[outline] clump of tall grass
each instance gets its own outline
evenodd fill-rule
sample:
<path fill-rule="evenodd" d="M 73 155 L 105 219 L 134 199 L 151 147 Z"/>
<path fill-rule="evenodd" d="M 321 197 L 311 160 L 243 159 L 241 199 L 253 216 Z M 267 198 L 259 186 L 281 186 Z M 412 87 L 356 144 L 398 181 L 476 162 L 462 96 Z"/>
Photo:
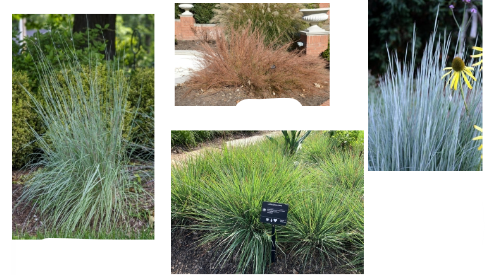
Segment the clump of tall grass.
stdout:
<path fill-rule="evenodd" d="M 293 156 L 286 155 L 271 141 L 266 139 L 257 144 L 241 147 L 226 147 L 221 151 L 210 151 L 179 164 L 172 166 L 171 197 L 173 228 L 181 227 L 202 232 L 200 244 L 210 243 L 212 247 L 221 249 L 216 264 L 221 266 L 234 261 L 237 266 L 235 272 L 262 273 L 266 271 L 270 262 L 271 240 L 271 226 L 260 222 L 259 217 L 263 200 L 289 204 L 288 225 L 277 229 L 277 250 L 281 253 L 290 254 L 307 268 L 316 266 L 320 269 L 333 264 L 349 265 L 363 247 L 358 248 L 352 244 L 360 236 L 363 243 L 363 231 L 358 235 L 356 212 L 363 218 L 363 203 L 360 198 L 363 192 L 363 176 L 358 184 L 345 185 L 324 174 L 320 168 L 322 160 L 318 158 L 317 163 L 308 166 L 302 158 L 306 149 L 331 142 L 327 134 L 317 132 L 307 137 L 303 147 Z M 344 151 L 334 145 L 327 153 L 339 154 Z M 279 136 L 277 142 L 284 142 L 284 136 Z M 358 162 L 362 171 L 364 162 Z M 354 154 L 347 157 L 361 157 Z M 333 169 L 326 172 L 333 173 Z"/>
<path fill-rule="evenodd" d="M 202 243 L 215 242 L 224 249 L 218 260 L 218 264 L 223 264 L 233 257 L 239 258 L 237 272 L 243 272 L 250 269 L 255 273 L 263 273 L 269 260 L 271 245 L 270 228 L 259 222 L 262 201 L 270 201 L 287 202 L 292 194 L 299 191 L 298 186 L 301 180 L 301 175 L 300 171 L 293 169 L 293 165 L 277 151 L 268 152 L 260 148 L 247 147 L 234 150 L 225 148 L 222 153 L 208 153 L 204 158 L 211 161 L 191 160 L 182 171 L 172 171 L 172 204 L 176 203 L 180 207 L 180 211 L 186 211 L 187 216 L 196 221 L 190 228 L 205 231 Z M 189 168 L 194 162 L 200 165 L 197 170 L 206 172 L 194 177 L 184 176 L 195 172 Z"/>
<path fill-rule="evenodd" d="M 338 186 L 328 187 L 322 187 L 313 189 L 310 196 L 308 192 L 295 194 L 292 198 L 291 205 L 294 205 L 289 213 L 289 218 L 292 222 L 282 229 L 287 242 L 291 243 L 292 251 L 298 258 L 302 265 L 304 270 L 309 266 L 313 265 L 319 267 L 323 274 L 324 268 L 323 262 L 332 263 L 348 264 L 350 262 L 344 257 L 348 250 L 349 237 L 350 233 L 349 230 L 352 220 L 352 212 L 356 204 L 360 204 L 360 201 Z"/>
<path fill-rule="evenodd" d="M 70 54 L 67 62 L 59 61 L 61 68 L 61 76 L 36 44 L 30 51 L 38 51 L 39 60 L 36 64 L 41 84 L 41 100 L 37 99 L 26 89 L 25 91 L 34 103 L 38 114 L 47 130 L 45 135 L 39 135 L 34 131 L 38 144 L 43 151 L 42 159 L 32 167 L 42 167 L 26 184 L 25 190 L 19 202 L 29 202 L 40 214 L 47 228 L 60 234 L 76 231 L 82 234 L 93 229 L 102 232 L 109 232 L 116 228 L 123 228 L 128 225 L 129 213 L 136 210 L 139 194 L 133 191 L 132 171 L 136 170 L 130 167 L 129 143 L 123 138 L 124 115 L 128 107 L 127 100 L 129 86 L 117 62 L 109 61 L 99 63 L 91 60 L 89 66 L 92 70 L 86 71 L 81 65 L 74 51 L 67 45 L 63 45 Z M 97 67 L 106 69 L 106 81 L 99 80 Z M 83 86 L 83 78 L 87 78 L 89 83 L 88 88 Z M 109 92 L 103 93 L 103 88 Z"/>
<path fill-rule="evenodd" d="M 229 86 L 238 88 L 243 86 L 252 91 L 264 91 L 276 93 L 286 90 L 296 90 L 300 93 L 308 93 L 315 92 L 315 83 L 322 83 L 325 63 L 320 57 L 304 55 L 299 51 L 287 52 L 288 44 L 277 46 L 273 43 L 268 45 L 264 44 L 265 36 L 259 29 L 252 30 L 250 25 L 240 29 L 231 28 L 228 32 L 227 37 L 220 30 L 216 35 L 217 47 L 212 47 L 206 43 L 202 44 L 200 63 L 201 70 L 195 71 L 187 84 L 194 89 L 200 89 L 221 88 Z"/>
<path fill-rule="evenodd" d="M 280 45 L 285 44 L 295 39 L 295 33 L 308 27 L 308 24 L 302 18 L 302 14 L 299 10 L 305 8 L 303 4 L 297 3 L 222 3 L 217 5 L 218 8 L 213 10 L 215 16 L 211 19 L 211 23 L 217 23 L 225 27 L 239 29 L 251 23 L 252 30 L 258 29 L 265 34 L 264 42 L 268 45 L 275 42 Z"/>
<path fill-rule="evenodd" d="M 425 171 L 438 170 L 443 171 L 476 170 L 480 161 L 480 155 L 472 141 L 474 134 L 473 125 L 482 124 L 482 70 L 474 70 L 474 76 L 477 80 L 472 82 L 472 89 L 468 89 L 466 85 L 463 85 L 464 95 L 468 109 L 467 113 L 460 90 L 454 91 L 445 86 L 446 82 L 441 79 L 444 67 L 449 67 L 447 58 L 450 44 L 450 36 L 437 36 L 436 30 L 431 36 L 423 53 L 421 64 L 416 73 L 415 63 L 416 55 L 414 51 L 415 36 L 413 40 L 412 49 L 410 60 L 401 61 L 395 56 L 389 55 L 389 68 L 386 74 L 379 82 L 378 92 L 369 93 L 369 131 L 368 136 L 369 152 L 368 156 L 369 170 Z M 462 57 L 469 55 L 464 52 Z M 460 54 L 455 52 L 455 56 Z"/>

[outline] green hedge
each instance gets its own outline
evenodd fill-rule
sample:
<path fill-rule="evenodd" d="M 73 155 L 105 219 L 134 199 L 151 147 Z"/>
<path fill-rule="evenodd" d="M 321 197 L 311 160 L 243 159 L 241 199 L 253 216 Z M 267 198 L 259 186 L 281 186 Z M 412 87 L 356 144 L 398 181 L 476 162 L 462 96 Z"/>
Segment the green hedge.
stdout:
<path fill-rule="evenodd" d="M 130 81 L 130 89 L 128 97 L 128 106 L 126 106 L 124 136 L 124 138 L 136 141 L 142 145 L 153 148 L 154 128 L 154 68 L 140 68 L 130 74 L 125 74 L 127 82 Z M 22 85 L 30 92 L 35 95 L 41 93 L 30 86 L 31 82 L 26 72 L 20 72 L 14 71 L 12 79 L 12 167 L 15 169 L 21 168 L 28 163 L 32 156 L 31 155 L 36 149 L 35 143 L 25 147 L 25 145 L 34 140 L 34 135 L 28 125 L 30 125 L 40 134 L 46 132 L 35 110 L 31 105 L 27 94 L 20 85 Z M 85 74 L 82 75 L 82 81 L 85 92 L 89 92 L 89 85 L 88 78 L 89 74 L 96 73 L 97 81 L 105 82 L 107 78 L 107 72 L 105 66 L 99 66 L 95 69 L 89 70 L 88 66 L 84 66 Z M 64 78 L 59 71 L 58 76 L 61 81 L 61 85 L 65 85 Z M 108 93 L 108 89 L 103 89 L 101 93 Z M 133 126 L 130 136 L 128 136 L 130 127 Z"/>
<path fill-rule="evenodd" d="M 217 8 L 216 5 L 219 5 L 216 3 L 193 3 L 193 8 L 189 11 L 194 14 L 194 18 L 196 23 L 199 24 L 208 24 L 212 18 L 213 18 L 214 14 L 213 10 Z M 183 13 L 185 11 L 184 10 L 177 7 L 182 3 L 175 3 L 175 19 L 180 19 L 179 14 Z"/>
<path fill-rule="evenodd" d="M 27 95 L 23 87 L 29 90 L 29 80 L 26 73 L 14 71 L 12 73 L 12 166 L 15 168 L 19 168 L 28 162 L 29 157 L 33 152 L 34 147 L 32 144 L 28 145 L 30 142 L 34 140 L 34 136 L 29 126 L 29 124 L 33 126 L 38 123 L 37 118 L 34 113 Z"/>
<path fill-rule="evenodd" d="M 414 25 L 416 28 L 415 51 L 419 53 L 423 51 L 426 43 L 434 29 L 436 17 L 439 8 L 437 27 L 437 34 L 443 38 L 444 31 L 446 30 L 446 36 L 451 35 L 451 37 L 450 53 L 454 52 L 458 35 L 458 28 L 453 17 L 452 12 L 448 5 L 455 4 L 454 13 L 460 25 L 463 17 L 463 9 L 469 9 L 472 4 L 477 6 L 478 11 L 482 11 L 482 1 L 473 1 L 469 5 L 462 1 L 434 1 L 412 0 L 407 1 L 395 0 L 368 0 L 368 67 L 373 75 L 384 74 L 389 64 L 387 47 L 390 53 L 396 51 L 400 59 L 404 59 L 406 53 L 406 49 L 410 49 L 413 38 Z M 466 30 L 466 47 L 469 48 L 475 44 L 482 45 L 482 39 L 481 34 L 483 30 L 480 22 L 477 27 L 478 31 L 477 41 L 473 38 L 469 38 L 470 28 Z M 418 54 L 416 57 L 416 67 L 419 67 L 421 63 L 421 58 Z M 409 58 L 410 52 L 407 53 Z M 449 58 L 453 58 L 452 54 Z"/>
<path fill-rule="evenodd" d="M 180 131 L 171 131 L 171 145 L 172 147 L 176 146 L 193 147 L 202 142 L 214 139 L 218 137 L 229 137 L 237 133 L 242 133 L 257 132 L 255 131 L 196 131 L 191 131 L 184 130 Z"/>
<path fill-rule="evenodd" d="M 136 111 L 134 118 L 132 139 L 142 145 L 149 146 L 154 143 L 154 68 L 140 68 L 132 72 L 130 79 L 130 92 L 128 96 L 128 101 L 131 104 L 132 112 Z"/>

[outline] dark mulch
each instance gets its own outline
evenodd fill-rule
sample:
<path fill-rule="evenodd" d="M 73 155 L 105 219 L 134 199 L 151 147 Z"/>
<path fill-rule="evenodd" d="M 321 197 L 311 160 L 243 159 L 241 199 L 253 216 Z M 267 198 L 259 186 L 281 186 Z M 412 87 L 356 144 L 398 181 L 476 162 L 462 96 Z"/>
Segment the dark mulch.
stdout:
<path fill-rule="evenodd" d="M 171 274 L 198 274 L 221 273 L 227 273 L 232 274 L 236 273 L 237 262 L 233 261 L 226 263 L 223 267 L 217 266 L 215 264 L 220 254 L 220 249 L 209 244 L 198 246 L 198 241 L 201 236 L 197 232 L 181 229 L 177 229 L 171 233 Z M 298 274 L 302 273 L 309 274 L 321 274 L 321 266 L 307 266 L 303 271 L 303 265 L 295 260 L 290 254 L 286 254 L 286 260 L 284 254 L 279 251 L 277 253 L 277 262 L 272 265 L 264 272 L 272 274 Z M 352 271 L 334 265 L 324 267 L 324 274 L 344 274 L 342 273 L 352 274 Z"/>
<path fill-rule="evenodd" d="M 179 40 L 175 45 L 175 50 L 202 50 L 202 46 L 201 46 L 203 42 L 199 40 Z M 214 41 L 208 41 L 209 46 L 216 48 L 216 42 Z"/>
<path fill-rule="evenodd" d="M 19 199 L 23 192 L 24 185 L 12 183 L 12 232 L 23 232 L 27 233 L 31 235 L 35 235 L 37 231 L 43 224 L 37 212 L 36 213 L 31 204 L 21 204 L 17 205 Z"/>
<path fill-rule="evenodd" d="M 304 106 L 319 106 L 330 99 L 329 79 L 328 81 L 324 81 L 324 87 L 310 93 L 306 93 L 302 91 L 295 91 L 289 90 L 283 91 L 275 95 L 269 92 L 255 92 L 247 90 L 247 87 L 240 88 L 236 87 L 227 87 L 219 89 L 210 89 L 206 91 L 195 90 L 182 84 L 175 87 L 175 106 L 236 106 L 239 101 L 246 99 L 284 98 L 292 98 L 297 100 Z"/>

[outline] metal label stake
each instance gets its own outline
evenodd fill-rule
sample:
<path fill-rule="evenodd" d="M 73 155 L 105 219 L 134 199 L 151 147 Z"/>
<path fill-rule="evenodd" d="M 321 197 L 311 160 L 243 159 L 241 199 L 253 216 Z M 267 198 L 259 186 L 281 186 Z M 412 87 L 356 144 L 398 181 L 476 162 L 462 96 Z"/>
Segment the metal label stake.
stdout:
<path fill-rule="evenodd" d="M 275 238 L 275 225 L 272 225 L 272 243 L 271 258 L 271 262 L 274 263 L 276 262 L 276 255 Z"/>
<path fill-rule="evenodd" d="M 272 241 L 271 258 L 271 262 L 274 263 L 276 262 L 276 248 L 275 225 L 280 225 L 285 226 L 287 222 L 288 206 L 287 204 L 276 203 L 270 202 L 262 202 L 262 208 L 260 218 L 260 222 L 272 224 L 272 233 L 271 237 Z"/>

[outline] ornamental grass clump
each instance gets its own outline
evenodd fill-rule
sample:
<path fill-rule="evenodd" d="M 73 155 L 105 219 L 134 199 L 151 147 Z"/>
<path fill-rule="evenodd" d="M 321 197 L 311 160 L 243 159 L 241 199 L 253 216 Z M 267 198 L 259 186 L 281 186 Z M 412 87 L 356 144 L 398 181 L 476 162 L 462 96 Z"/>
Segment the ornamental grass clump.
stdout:
<path fill-rule="evenodd" d="M 315 83 L 323 84 L 325 61 L 319 57 L 304 55 L 299 51 L 287 52 L 290 43 L 277 47 L 276 43 L 264 44 L 265 34 L 258 29 L 252 30 L 251 24 L 237 29 L 233 27 L 228 31 L 227 38 L 220 29 L 216 35 L 216 47 L 212 47 L 206 43 L 202 43 L 203 48 L 199 62 L 202 69 L 194 72 L 187 84 L 190 88 L 206 90 L 213 88 L 218 89 L 226 87 L 243 88 L 248 91 L 265 92 L 276 94 L 286 90 L 297 90 L 299 94 L 317 92 Z"/>
<path fill-rule="evenodd" d="M 396 56 L 389 55 L 389 68 L 386 74 L 379 82 L 378 92 L 369 94 L 369 132 L 368 136 L 369 152 L 368 158 L 369 164 L 369 170 L 386 171 L 446 171 L 475 170 L 481 159 L 472 141 L 474 134 L 473 125 L 482 123 L 482 70 L 465 72 L 465 68 L 470 68 L 470 64 L 457 61 L 453 61 L 459 71 L 455 70 L 451 79 L 452 89 L 442 77 L 443 68 L 447 68 L 447 55 L 455 56 L 459 53 L 449 54 L 450 36 L 437 36 L 436 30 L 431 36 L 424 50 L 420 67 L 416 71 L 415 64 L 416 55 L 414 51 L 415 43 L 414 37 L 409 61 L 406 56 L 403 62 Z M 466 76 L 474 80 L 467 83 Z M 458 80 L 465 77 L 465 81 Z"/>
<path fill-rule="evenodd" d="M 82 234 L 91 230 L 102 232 L 109 232 L 116 228 L 126 228 L 128 224 L 129 214 L 136 211 L 141 188 L 135 188 L 132 173 L 137 170 L 130 163 L 129 144 L 123 137 L 123 131 L 125 126 L 124 115 L 128 108 L 127 98 L 130 88 L 118 63 L 114 61 L 106 61 L 99 63 L 90 59 L 89 66 L 91 70 L 86 71 L 81 65 L 74 51 L 64 44 L 66 54 L 71 53 L 67 62 L 59 61 L 61 68 L 61 75 L 46 58 L 44 54 L 36 44 L 28 50 L 38 51 L 39 60 L 36 64 L 41 84 L 40 100 L 25 89 L 36 108 L 37 113 L 46 129 L 45 135 L 34 133 L 36 140 L 43 152 L 42 159 L 28 168 L 40 167 L 26 184 L 19 203 L 29 202 L 36 209 L 47 229 L 62 235 L 75 231 Z M 100 81 L 98 68 L 103 68 L 106 72 L 106 80 Z M 87 77 L 89 85 L 82 85 Z M 106 94 L 100 91 L 107 89 Z"/>
<path fill-rule="evenodd" d="M 276 242 L 279 261 L 283 261 L 289 257 L 302 264 L 302 271 L 322 271 L 335 265 L 355 270 L 357 267 L 352 263 L 359 254 L 363 257 L 363 203 L 361 199 L 363 192 L 363 177 L 359 178 L 358 183 L 347 185 L 339 181 L 334 181 L 332 169 L 320 169 L 324 165 L 331 166 L 335 163 L 325 163 L 319 158 L 315 164 L 308 165 L 306 161 L 306 150 L 319 151 L 315 148 L 332 142 L 327 134 L 320 132 L 312 132 L 305 141 L 305 146 L 292 156 L 286 154 L 270 140 L 266 139 L 257 144 L 240 147 L 223 147 L 221 151 L 209 151 L 172 166 L 171 190 L 172 230 L 180 228 L 198 232 L 198 245 L 209 245 L 216 256 L 213 268 L 235 267 L 228 272 L 245 273 L 259 273 L 272 272 L 270 263 L 271 255 L 271 225 L 260 223 L 261 206 L 263 201 L 289 204 L 288 223 L 276 229 Z M 342 149 L 334 145 L 325 152 L 337 155 L 343 153 Z M 364 158 L 359 154 L 344 155 L 349 158 Z M 275 137 L 279 143 L 284 143 L 284 136 Z M 358 161 L 360 168 L 363 174 L 363 161 Z M 353 169 L 348 169 L 348 173 L 355 173 Z"/>
<path fill-rule="evenodd" d="M 283 45 L 288 43 L 296 38 L 295 34 L 309 26 L 302 18 L 302 13 L 298 10 L 306 8 L 303 4 L 297 3 L 222 3 L 215 6 L 218 8 L 213 10 L 214 16 L 210 22 L 222 25 L 229 30 L 232 28 L 239 29 L 249 25 L 252 30 L 258 30 L 265 34 L 263 41 L 268 45 L 274 44 Z"/>

